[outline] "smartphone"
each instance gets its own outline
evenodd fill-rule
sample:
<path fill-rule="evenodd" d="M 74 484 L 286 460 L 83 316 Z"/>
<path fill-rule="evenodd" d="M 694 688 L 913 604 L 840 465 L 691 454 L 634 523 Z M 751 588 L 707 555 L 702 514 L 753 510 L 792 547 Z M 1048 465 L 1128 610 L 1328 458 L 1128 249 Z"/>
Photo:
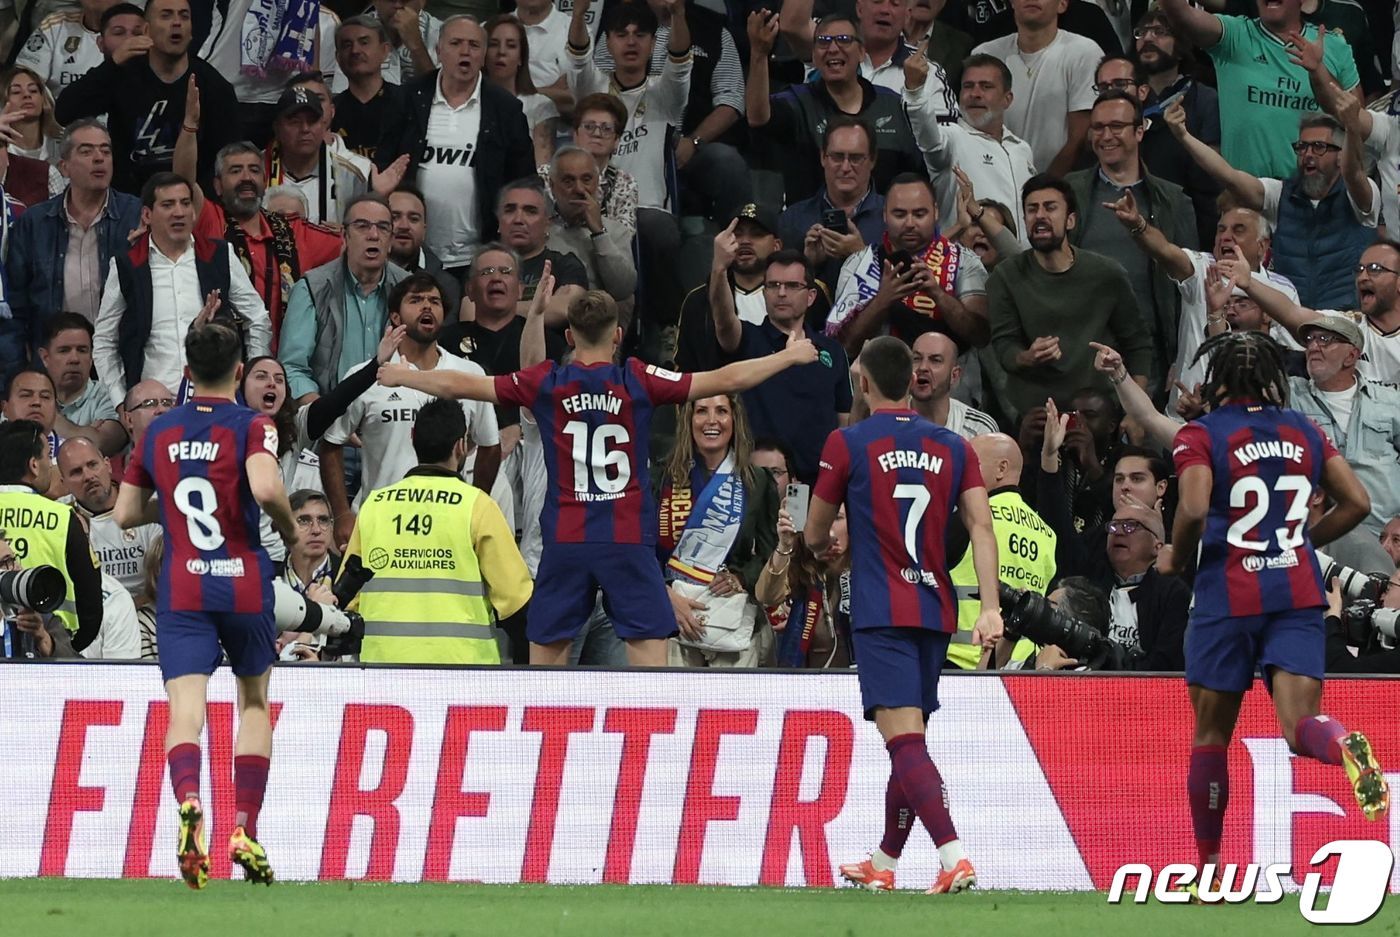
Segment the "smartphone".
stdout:
<path fill-rule="evenodd" d="M 821 225 L 825 228 L 842 234 L 846 233 L 848 224 L 846 213 L 838 209 L 829 209 L 822 212 L 821 221 Z"/>
<path fill-rule="evenodd" d="M 790 515 L 795 528 L 800 534 L 805 527 L 807 520 L 810 495 L 809 486 L 803 483 L 791 483 L 786 486 L 784 507 Z"/>
<path fill-rule="evenodd" d="M 894 270 L 898 271 L 902 267 L 911 267 L 914 263 L 913 255 L 908 250 L 899 250 L 886 255 L 886 259 Z"/>

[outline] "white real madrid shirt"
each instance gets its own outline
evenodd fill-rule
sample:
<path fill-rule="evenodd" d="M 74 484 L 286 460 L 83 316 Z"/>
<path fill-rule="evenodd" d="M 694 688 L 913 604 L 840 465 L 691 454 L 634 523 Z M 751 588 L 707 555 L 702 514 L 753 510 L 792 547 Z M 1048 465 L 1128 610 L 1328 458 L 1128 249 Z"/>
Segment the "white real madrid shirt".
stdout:
<path fill-rule="evenodd" d="M 50 93 L 57 99 L 61 91 L 103 61 L 104 57 L 97 44 L 98 33 L 88 31 L 82 24 L 80 11 L 74 10 L 55 14 L 44 20 L 38 29 L 33 32 L 16 58 L 16 65 L 30 68 L 43 77 Z"/>
<path fill-rule="evenodd" d="M 363 458 L 363 481 L 353 506 L 357 512 L 369 492 L 398 482 L 418 463 L 412 444 L 412 429 L 419 410 L 434 397 L 407 387 L 386 387 L 377 383 L 351 404 L 350 408 L 324 434 L 324 441 L 343 446 L 355 432 L 361 437 Z M 467 421 L 467 438 L 476 446 L 499 445 L 500 439 L 494 406 L 480 401 L 462 400 L 461 404 Z M 484 376 L 484 370 L 475 363 L 439 348 L 439 358 L 434 370 L 448 370 Z M 390 362 L 405 363 L 397 352 Z M 346 372 L 357 370 L 368 362 L 362 362 Z"/>
<path fill-rule="evenodd" d="M 479 238 L 479 198 L 474 170 L 474 158 L 479 136 L 481 113 L 481 85 L 484 77 L 479 76 L 469 98 L 462 104 L 454 107 L 444 98 L 439 77 L 430 111 L 422 160 L 419 164 L 417 180 L 420 189 L 434 207 L 429 214 L 425 242 L 447 268 L 471 263 Z"/>
<path fill-rule="evenodd" d="M 90 544 L 103 573 L 118 581 L 133 597 L 143 592 L 146 556 L 152 546 L 162 536 L 159 524 L 147 524 L 124 530 L 118 525 L 110 511 L 92 516 L 75 501 L 73 507 L 88 518 Z"/>

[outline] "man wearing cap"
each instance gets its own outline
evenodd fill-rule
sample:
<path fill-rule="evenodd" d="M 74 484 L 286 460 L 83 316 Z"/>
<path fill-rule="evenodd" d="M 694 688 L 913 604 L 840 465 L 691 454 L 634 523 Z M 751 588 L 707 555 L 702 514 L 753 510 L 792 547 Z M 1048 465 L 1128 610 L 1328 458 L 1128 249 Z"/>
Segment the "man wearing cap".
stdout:
<path fill-rule="evenodd" d="M 372 165 L 369 160 L 341 147 L 333 149 L 325 144 L 326 113 L 320 97 L 313 88 L 305 84 L 296 84 L 286 89 L 278 100 L 273 125 L 273 139 L 268 145 L 264 158 L 265 184 L 288 186 L 300 190 L 308 203 L 308 220 L 317 223 L 339 223 L 344 207 L 356 196 L 371 188 Z"/>
<path fill-rule="evenodd" d="M 1297 331 L 1306 351 L 1308 378 L 1290 377 L 1290 406 L 1313 419 L 1324 430 L 1355 471 L 1370 495 L 1371 511 L 1360 525 L 1378 538 L 1389 520 L 1400 513 L 1400 387 L 1363 377 L 1356 368 L 1366 346 L 1362 330 L 1351 318 L 1341 315 L 1322 315 L 1313 319 Z"/>
<path fill-rule="evenodd" d="M 943 236 L 938 229 L 938 207 L 931 184 L 925 178 L 910 174 L 897 177 L 885 195 L 884 238 L 851 257 L 843 264 L 830 317 L 826 324 L 826 334 L 840 340 L 853 357 L 868 338 L 888 333 L 910 344 L 918 335 L 932 330 L 948 334 L 958 345 L 961 353 L 986 344 L 989 336 L 986 289 L 987 271 L 975 253 Z"/>

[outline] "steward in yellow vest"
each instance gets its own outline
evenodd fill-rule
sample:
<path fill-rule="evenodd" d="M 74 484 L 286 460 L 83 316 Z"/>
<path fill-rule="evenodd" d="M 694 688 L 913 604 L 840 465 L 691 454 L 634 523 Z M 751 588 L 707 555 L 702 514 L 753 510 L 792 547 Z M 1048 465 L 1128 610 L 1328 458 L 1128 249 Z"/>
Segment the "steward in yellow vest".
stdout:
<path fill-rule="evenodd" d="M 0 535 L 7 538 L 22 569 L 52 565 L 63 573 L 67 588 L 62 604 L 52 613 L 71 632 L 74 650 L 82 651 L 95 640 L 102 626 L 103 596 L 100 570 L 85 529 L 71 506 L 54 501 L 40 492 L 49 490 L 55 474 L 48 434 L 36 421 L 18 420 L 0 424 Z"/>
<path fill-rule="evenodd" d="M 358 610 L 366 623 L 361 658 L 364 662 L 495 664 L 500 662 L 492 612 L 501 619 L 515 613 L 529 600 L 534 585 L 501 510 L 487 494 L 463 481 L 458 473 L 466 454 L 466 421 L 458 401 L 434 400 L 419 410 L 413 430 L 413 445 L 421 463 L 399 483 L 374 491 L 365 498 L 346 552 L 346 561 L 356 555 L 374 575 L 358 594 Z"/>
<path fill-rule="evenodd" d="M 994 532 L 998 550 L 999 581 L 1018 590 L 1045 594 L 1056 570 L 1055 557 L 1057 538 L 1055 532 L 1022 498 L 1018 488 L 1023 462 L 1018 445 L 1008 436 L 997 433 L 977 436 L 969 442 L 979 456 L 981 471 L 988 490 Z M 976 669 L 983 650 L 969 642 L 981 605 L 970 546 L 949 574 L 958 596 L 958 633 L 953 636 L 947 655 L 949 662 L 962 669 Z M 1033 654 L 1036 646 L 1023 638 L 1015 646 L 1011 659 L 1020 660 Z"/>

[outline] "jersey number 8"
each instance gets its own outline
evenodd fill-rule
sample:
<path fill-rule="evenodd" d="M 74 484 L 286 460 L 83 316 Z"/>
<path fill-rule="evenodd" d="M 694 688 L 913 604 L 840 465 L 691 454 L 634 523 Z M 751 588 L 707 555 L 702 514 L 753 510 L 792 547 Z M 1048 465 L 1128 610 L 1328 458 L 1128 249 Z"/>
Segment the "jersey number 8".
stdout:
<path fill-rule="evenodd" d="M 206 478 L 192 476 L 182 479 L 176 486 L 173 493 L 174 502 L 186 519 L 189 539 L 193 546 L 202 551 L 213 551 L 221 547 L 225 540 L 220 524 L 214 514 L 218 506 L 216 490 Z"/>
<path fill-rule="evenodd" d="M 1284 551 L 1302 546 L 1309 502 L 1313 486 L 1309 479 L 1294 475 L 1283 475 L 1275 481 L 1272 492 L 1264 479 L 1257 476 L 1248 476 L 1238 479 L 1230 489 L 1230 508 L 1243 509 L 1253 502 L 1248 511 L 1229 526 L 1226 539 L 1228 543 L 1237 548 L 1257 552 L 1267 551 L 1271 545 L 1269 541 L 1248 539 L 1248 535 L 1270 512 L 1273 494 L 1292 496 L 1284 516 L 1285 525 L 1274 531 L 1278 549 Z"/>

